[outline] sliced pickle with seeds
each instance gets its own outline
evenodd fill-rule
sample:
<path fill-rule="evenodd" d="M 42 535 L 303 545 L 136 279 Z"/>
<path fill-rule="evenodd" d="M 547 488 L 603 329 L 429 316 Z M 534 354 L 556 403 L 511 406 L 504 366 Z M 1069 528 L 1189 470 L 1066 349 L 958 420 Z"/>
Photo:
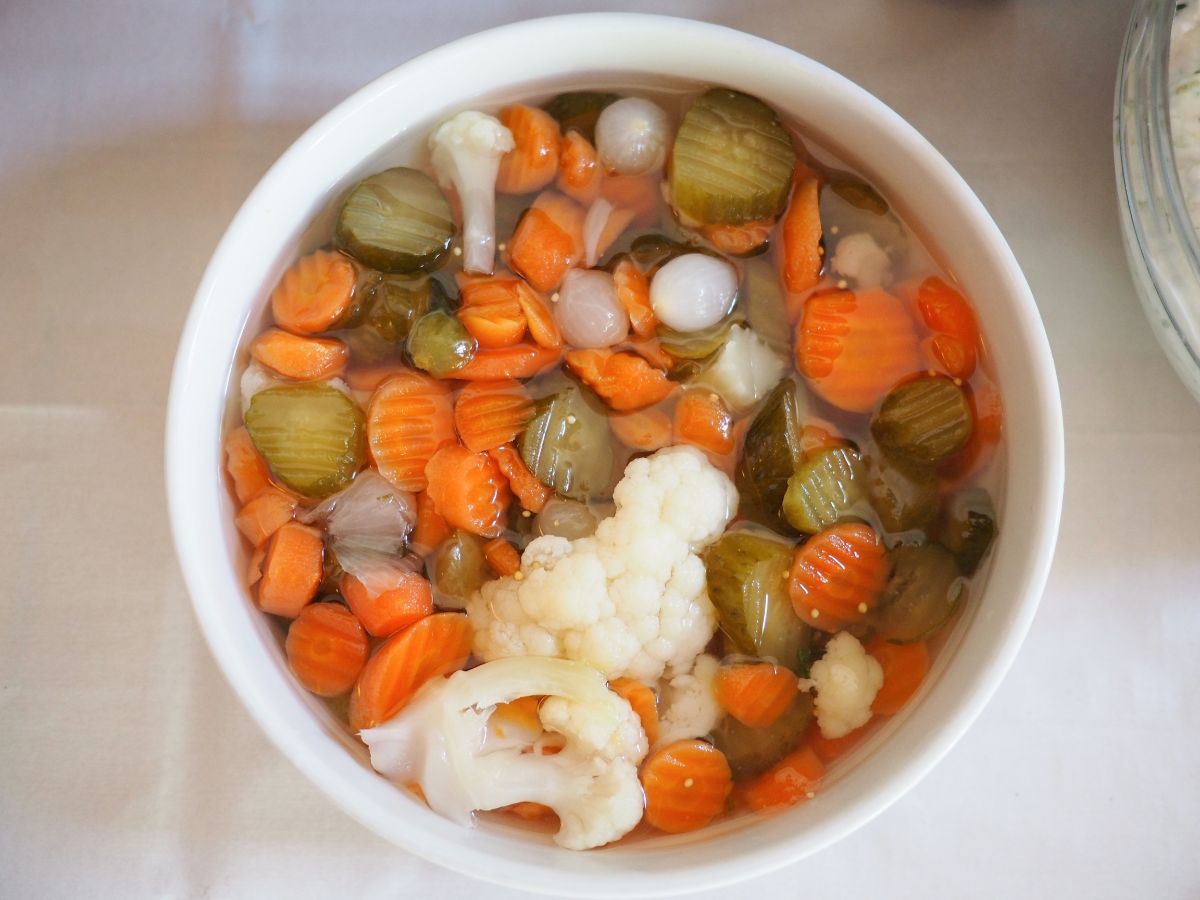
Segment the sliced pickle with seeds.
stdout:
<path fill-rule="evenodd" d="M 972 489 L 957 495 L 950 501 L 947 517 L 942 529 L 942 541 L 958 561 L 960 569 L 964 575 L 971 576 L 976 573 L 991 546 L 997 532 L 994 507 L 989 494 L 982 489 Z"/>
<path fill-rule="evenodd" d="M 927 532 L 938 510 L 939 494 L 938 478 L 933 468 L 901 460 L 891 460 L 876 447 L 865 459 L 867 469 L 865 484 L 868 497 L 885 532 L 894 533 L 918 530 Z"/>
<path fill-rule="evenodd" d="M 962 450 L 970 438 L 974 423 L 969 402 L 963 389 L 950 379 L 939 376 L 922 376 L 897 387 L 888 393 L 871 424 L 872 434 L 885 453 L 897 455 L 917 464 L 935 465 Z"/>
<path fill-rule="evenodd" d="M 939 544 L 899 545 L 889 552 L 892 565 L 892 572 L 879 607 L 875 614 L 874 623 L 878 634 L 892 643 L 913 643 L 929 637 L 949 621 L 966 597 L 967 585 L 959 570 L 958 562 L 948 550 Z"/>
<path fill-rule="evenodd" d="M 574 91 L 559 94 L 542 106 L 559 124 L 564 135 L 570 129 L 578 130 L 589 142 L 594 142 L 594 132 L 597 120 L 604 109 L 620 98 L 618 94 L 604 92 L 584 91 Z"/>
<path fill-rule="evenodd" d="M 464 608 L 468 599 L 482 584 L 486 578 L 482 539 L 463 530 L 456 530 L 437 548 L 430 572 L 435 602 L 441 607 L 457 609 Z"/>
<path fill-rule="evenodd" d="M 415 169 L 399 166 L 373 175 L 358 183 L 350 192 L 339 211 L 335 227 L 335 241 L 337 246 L 365 264 L 386 273 L 407 273 L 435 267 L 448 252 L 456 231 L 449 201 L 430 177 Z"/>
<path fill-rule="evenodd" d="M 735 475 L 743 514 L 782 530 L 789 530 L 789 525 L 781 512 L 788 481 L 803 458 L 802 441 L 802 426 L 807 410 L 807 397 L 792 378 L 786 377 L 768 396 L 746 432 L 743 450 Z"/>
<path fill-rule="evenodd" d="M 740 293 L 740 305 L 744 308 L 748 324 L 763 341 L 777 353 L 788 355 L 792 344 L 792 329 L 788 319 L 779 275 L 774 262 L 760 258 L 747 261 L 744 265 L 743 281 Z"/>
<path fill-rule="evenodd" d="M 816 451 L 808 456 L 789 479 L 782 505 L 783 515 L 794 528 L 806 534 L 813 534 L 851 515 L 860 515 L 865 512 L 865 467 L 861 456 L 856 450 L 846 447 L 833 447 Z"/>
<path fill-rule="evenodd" d="M 414 365 L 436 377 L 445 377 L 462 368 L 473 358 L 477 348 L 477 341 L 470 334 L 460 320 L 443 309 L 436 309 L 420 318 L 413 326 L 407 338 L 407 351 Z"/>
<path fill-rule="evenodd" d="M 726 715 L 712 734 L 713 744 L 725 754 L 735 781 L 758 775 L 797 747 L 812 723 L 813 715 L 813 702 L 810 693 L 801 692 L 786 712 L 769 727 L 751 728 L 739 722 L 732 716 Z"/>
<path fill-rule="evenodd" d="M 582 386 L 570 383 L 555 394 L 538 402 L 534 416 L 527 425 L 520 439 L 520 453 L 525 464 L 538 479 L 564 497 L 585 502 L 605 495 L 609 489 L 613 470 L 612 438 L 603 404 Z"/>

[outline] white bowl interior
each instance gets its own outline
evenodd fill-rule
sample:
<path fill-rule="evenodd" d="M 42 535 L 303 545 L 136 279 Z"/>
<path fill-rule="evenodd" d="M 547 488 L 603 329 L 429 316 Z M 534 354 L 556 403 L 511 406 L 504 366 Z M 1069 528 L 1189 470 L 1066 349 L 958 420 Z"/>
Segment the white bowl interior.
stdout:
<path fill-rule="evenodd" d="M 180 345 L 172 386 L 167 431 L 167 481 L 176 546 L 199 620 L 217 659 L 244 703 L 283 752 L 342 807 L 378 833 L 434 862 L 491 881 L 559 894 L 659 894 L 711 888 L 778 867 L 819 849 L 869 820 L 905 792 L 945 753 L 985 704 L 1014 657 L 1033 615 L 1046 578 L 1057 532 L 1063 482 L 1061 411 L 1052 360 L 1033 299 L 1008 247 L 978 200 L 940 155 L 896 114 L 837 74 L 783 47 L 717 26 L 662 17 L 600 14 L 529 21 L 467 38 L 407 63 L 358 92 L 313 126 L 274 166 L 247 200 L 221 242 L 201 284 Z M 694 835 L 651 838 L 604 850 L 573 854 L 511 826 L 491 824 L 466 833 L 370 771 L 365 752 L 316 699 L 296 687 L 283 662 L 277 628 L 254 609 L 244 586 L 245 553 L 234 530 L 231 502 L 220 487 L 220 445 L 231 375 L 244 360 L 239 349 L 244 332 L 256 330 L 270 287 L 306 242 L 310 221 L 393 146 L 449 112 L 567 86 L 648 84 L 660 88 L 674 81 L 732 86 L 764 98 L 807 133 L 872 179 L 975 300 L 1006 408 L 1007 474 L 998 504 L 1004 512 L 985 591 L 941 653 L 920 698 L 861 745 L 816 800 L 775 816 L 734 819 Z"/>

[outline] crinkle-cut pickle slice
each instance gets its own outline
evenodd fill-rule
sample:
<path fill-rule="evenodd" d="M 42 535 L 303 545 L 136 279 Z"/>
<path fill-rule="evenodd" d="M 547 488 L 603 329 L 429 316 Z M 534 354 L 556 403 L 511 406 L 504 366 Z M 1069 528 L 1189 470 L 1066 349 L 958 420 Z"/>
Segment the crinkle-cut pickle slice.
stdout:
<path fill-rule="evenodd" d="M 851 514 L 864 512 L 864 491 L 865 469 L 862 458 L 856 450 L 846 447 L 832 447 L 814 452 L 798 467 L 790 479 L 783 501 L 783 514 L 794 528 L 806 534 L 813 534 Z"/>
<path fill-rule="evenodd" d="M 891 551 L 892 572 L 873 621 L 880 636 L 893 643 L 912 643 L 929 637 L 949 621 L 966 597 L 967 583 L 960 573 L 957 561 L 947 549 L 938 544 L 901 545 Z"/>
<path fill-rule="evenodd" d="M 536 412 L 521 436 L 519 449 L 526 466 L 541 482 L 566 498 L 583 501 L 600 497 L 609 489 L 613 467 L 612 438 L 603 404 L 585 389 L 573 383 L 538 403 Z"/>
<path fill-rule="evenodd" d="M 974 423 L 969 401 L 963 389 L 952 380 L 939 376 L 922 376 L 897 387 L 888 393 L 871 424 L 872 434 L 885 452 L 897 455 L 919 464 L 934 465 L 950 457 L 965 447 L 971 435 Z"/>
<path fill-rule="evenodd" d="M 456 231 L 449 201 L 430 177 L 415 169 L 398 167 L 374 174 L 360 182 L 351 190 L 338 213 L 335 229 L 336 245 L 365 264 L 386 273 L 407 273 L 436 267 L 449 250 Z"/>

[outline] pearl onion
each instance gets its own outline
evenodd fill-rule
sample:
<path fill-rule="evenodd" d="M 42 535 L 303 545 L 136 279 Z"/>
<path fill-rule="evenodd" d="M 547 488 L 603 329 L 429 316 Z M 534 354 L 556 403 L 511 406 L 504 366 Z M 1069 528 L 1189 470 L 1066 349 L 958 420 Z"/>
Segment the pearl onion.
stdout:
<path fill-rule="evenodd" d="M 627 315 L 617 296 L 615 284 L 611 275 L 604 271 L 572 269 L 567 272 L 559 292 L 559 299 L 554 309 L 555 319 L 566 343 L 579 348 L 601 348 L 611 346 L 625 339 L 628 334 L 629 322 Z"/>
<path fill-rule="evenodd" d="M 638 175 L 662 167 L 670 137 L 670 125 L 666 112 L 650 101 L 642 98 L 630 97 L 616 101 L 605 108 L 598 118 L 595 129 L 596 146 L 600 159 L 608 169 L 619 174 Z"/>
<path fill-rule="evenodd" d="M 735 268 L 726 261 L 706 254 L 691 253 L 679 256 L 662 266 L 654 276 L 650 288 L 651 305 L 658 319 L 670 328 L 683 332 L 698 331 L 714 325 L 727 315 L 732 307 L 737 294 L 738 278 Z"/>

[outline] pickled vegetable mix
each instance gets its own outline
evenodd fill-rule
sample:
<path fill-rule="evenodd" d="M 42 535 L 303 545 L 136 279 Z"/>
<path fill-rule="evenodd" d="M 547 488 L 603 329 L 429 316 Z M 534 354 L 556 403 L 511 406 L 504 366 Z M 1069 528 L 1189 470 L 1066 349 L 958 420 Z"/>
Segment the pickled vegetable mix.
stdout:
<path fill-rule="evenodd" d="M 977 606 L 999 524 L 995 500 L 1003 473 L 1003 407 L 971 302 L 897 215 L 884 190 L 822 150 L 761 99 L 720 86 L 683 94 L 582 89 L 453 115 L 388 158 L 415 162 L 379 170 L 346 189 L 321 221 L 331 223 L 272 289 L 270 326 L 252 340 L 224 450 L 252 597 L 277 624 L 291 672 L 368 746 L 374 769 L 438 813 L 463 823 L 501 815 L 577 850 L 810 802 L 880 724 L 918 700 L 927 672 L 965 613 Z"/>

